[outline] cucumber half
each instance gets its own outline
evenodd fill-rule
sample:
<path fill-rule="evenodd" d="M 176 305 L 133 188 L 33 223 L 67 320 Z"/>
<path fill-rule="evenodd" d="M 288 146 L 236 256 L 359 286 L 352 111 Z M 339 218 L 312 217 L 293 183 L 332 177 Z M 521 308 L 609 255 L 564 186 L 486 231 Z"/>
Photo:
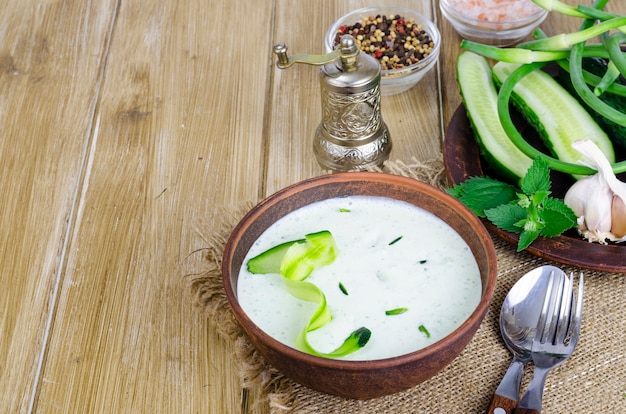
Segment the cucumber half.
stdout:
<path fill-rule="evenodd" d="M 503 128 L 498 116 L 497 103 L 497 93 L 491 68 L 485 58 L 472 52 L 464 52 L 458 56 L 456 71 L 457 80 L 465 107 L 481 153 L 494 173 L 500 178 L 518 186 L 532 164 L 532 159 L 526 155 L 512 142 Z"/>
<path fill-rule="evenodd" d="M 535 70 L 521 79 L 514 87 L 511 99 L 518 110 L 537 131 L 547 147 L 554 156 L 562 161 L 574 164 L 579 164 L 583 156 L 571 146 L 573 142 L 583 139 L 589 139 L 595 142 L 611 163 L 615 163 L 615 155 L 613 145 L 608 136 L 579 102 L 550 75 L 540 70 Z M 506 79 L 520 65 L 504 62 L 499 62 L 491 69 L 496 82 L 501 85 Z"/>

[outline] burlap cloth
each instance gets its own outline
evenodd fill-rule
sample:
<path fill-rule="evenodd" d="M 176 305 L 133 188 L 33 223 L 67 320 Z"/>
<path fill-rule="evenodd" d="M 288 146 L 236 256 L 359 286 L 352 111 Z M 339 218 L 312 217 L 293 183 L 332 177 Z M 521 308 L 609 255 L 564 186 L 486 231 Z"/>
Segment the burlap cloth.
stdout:
<path fill-rule="evenodd" d="M 475 336 L 462 353 L 445 369 L 429 380 L 407 391 L 384 397 L 364 401 L 348 400 L 314 391 L 291 381 L 267 364 L 251 345 L 235 321 L 222 288 L 220 267 L 223 249 L 230 232 L 239 220 L 254 205 L 253 201 L 234 208 L 225 208 L 220 214 L 222 220 L 220 228 L 199 228 L 199 234 L 206 246 L 203 268 L 187 279 L 196 304 L 206 314 L 208 323 L 214 324 L 225 340 L 234 342 L 242 388 L 254 388 L 262 397 L 259 403 L 268 405 L 273 413 L 485 413 L 494 391 L 509 365 L 511 357 L 500 336 L 498 321 L 501 304 L 512 285 L 527 271 L 548 262 L 526 253 L 516 253 L 513 247 L 494 236 L 498 262 L 498 282 L 490 309 Z M 579 343 L 572 357 L 549 374 L 544 394 L 543 413 L 626 413 L 626 355 L 625 351 L 626 329 L 626 275 L 604 273 L 585 270 L 585 289 L 583 323 Z M 442 188 L 447 186 L 442 161 L 438 159 L 423 163 L 412 160 L 409 164 L 398 161 L 386 164 L 384 172 L 412 177 Z M 560 266 L 568 273 L 579 269 Z M 530 371 L 524 376 L 524 385 L 528 383 Z"/>

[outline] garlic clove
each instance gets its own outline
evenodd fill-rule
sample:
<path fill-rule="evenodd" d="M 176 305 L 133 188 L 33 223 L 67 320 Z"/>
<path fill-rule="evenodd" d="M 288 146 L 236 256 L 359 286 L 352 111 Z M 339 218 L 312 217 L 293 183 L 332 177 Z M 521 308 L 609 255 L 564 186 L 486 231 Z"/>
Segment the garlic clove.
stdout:
<path fill-rule="evenodd" d="M 626 236 L 626 205 L 621 197 L 614 195 L 612 200 L 611 211 L 611 232 L 616 238 L 620 239 Z"/>
<path fill-rule="evenodd" d="M 586 204 L 589 197 L 588 194 L 588 189 L 595 187 L 597 179 L 595 175 L 594 175 L 575 182 L 569 189 L 565 195 L 564 199 L 564 203 L 571 208 L 577 217 L 583 216 Z"/>
<path fill-rule="evenodd" d="M 585 206 L 584 213 L 585 225 L 590 232 L 594 233 L 599 237 L 611 231 L 611 209 L 613 194 L 609 188 L 603 182 L 601 185 L 587 192 L 587 205 Z"/>
<path fill-rule="evenodd" d="M 595 168 L 598 172 L 591 176 L 581 179 L 571 186 L 564 198 L 564 202 L 574 211 L 578 218 L 578 231 L 586 239 L 591 242 L 605 243 L 609 240 L 614 241 L 625 241 L 626 237 L 626 207 L 623 202 L 626 198 L 626 183 L 619 181 L 613 172 L 611 165 L 595 143 L 589 140 L 579 140 L 571 145 L 590 161 L 590 167 Z M 613 208 L 615 209 L 616 223 L 612 224 Z M 614 196 L 617 196 L 618 200 L 613 207 Z M 613 226 L 619 235 L 612 232 Z"/>

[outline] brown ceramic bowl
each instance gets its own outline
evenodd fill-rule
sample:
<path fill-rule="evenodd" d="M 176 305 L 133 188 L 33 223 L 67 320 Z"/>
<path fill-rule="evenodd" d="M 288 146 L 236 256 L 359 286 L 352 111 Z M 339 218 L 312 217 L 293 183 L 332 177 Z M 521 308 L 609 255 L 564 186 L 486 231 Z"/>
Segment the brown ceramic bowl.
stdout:
<path fill-rule="evenodd" d="M 268 362 L 287 377 L 310 388 L 326 393 L 354 399 L 367 399 L 395 393 L 412 387 L 430 378 L 450 363 L 464 348 L 476 332 L 488 309 L 495 287 L 497 275 L 497 261 L 492 239 L 480 220 L 458 201 L 444 192 L 431 186 L 409 178 L 381 173 L 359 172 L 350 172 L 323 176 L 303 181 L 277 192 L 254 207 L 237 225 L 227 243 L 223 257 L 222 270 L 225 291 L 235 317 L 254 345 Z M 248 251 L 257 238 L 273 223 L 290 212 L 320 200 L 349 195 L 383 196 L 405 201 L 432 212 L 445 221 L 461 235 L 470 247 L 478 264 L 482 280 L 482 295 L 478 305 L 469 318 L 450 334 L 434 344 L 420 350 L 399 356 L 380 360 L 350 361 L 323 358 L 303 353 L 274 339 L 256 326 L 239 305 L 236 292 L 239 272 Z"/>

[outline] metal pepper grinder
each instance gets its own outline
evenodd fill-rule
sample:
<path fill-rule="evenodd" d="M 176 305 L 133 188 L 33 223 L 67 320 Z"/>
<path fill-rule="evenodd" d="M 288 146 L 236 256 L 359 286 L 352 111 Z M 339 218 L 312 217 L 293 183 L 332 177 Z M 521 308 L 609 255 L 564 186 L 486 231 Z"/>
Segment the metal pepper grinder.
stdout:
<path fill-rule="evenodd" d="M 336 171 L 347 171 L 364 170 L 371 166 L 381 166 L 389 157 L 392 145 L 388 129 L 382 118 L 380 106 L 380 85 L 381 73 L 379 63 L 372 57 L 364 53 L 360 55 L 360 49 L 351 35 L 344 35 L 340 41 L 340 46 L 332 52 L 324 55 L 287 55 L 287 47 L 284 42 L 274 45 L 274 53 L 278 56 L 277 67 L 283 70 L 296 63 L 321 66 L 320 73 L 322 120 L 315 133 L 313 148 L 318 163 L 324 168 Z"/>

